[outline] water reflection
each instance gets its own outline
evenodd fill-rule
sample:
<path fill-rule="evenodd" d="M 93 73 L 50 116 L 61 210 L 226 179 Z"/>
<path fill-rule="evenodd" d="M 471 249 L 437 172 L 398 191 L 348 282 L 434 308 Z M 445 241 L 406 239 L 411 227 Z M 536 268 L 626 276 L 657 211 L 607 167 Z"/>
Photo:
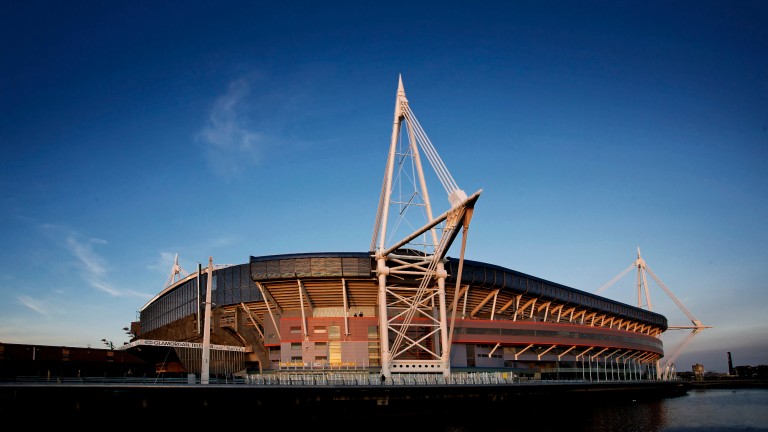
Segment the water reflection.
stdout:
<path fill-rule="evenodd" d="M 711 432 L 768 431 L 768 389 L 740 389 L 736 390 L 710 389 L 706 390 L 691 390 L 687 395 L 655 401 L 635 401 L 631 403 L 602 403 L 583 406 L 576 401 L 572 404 L 519 406 L 507 412 L 473 419 L 471 413 L 461 413 L 461 418 L 446 419 L 441 428 L 425 428 L 425 423 L 411 429 L 407 427 L 398 430 L 440 430 L 444 432 L 510 432 L 524 430 L 540 432 L 554 431 L 629 432 L 691 432 L 698 431 Z"/>

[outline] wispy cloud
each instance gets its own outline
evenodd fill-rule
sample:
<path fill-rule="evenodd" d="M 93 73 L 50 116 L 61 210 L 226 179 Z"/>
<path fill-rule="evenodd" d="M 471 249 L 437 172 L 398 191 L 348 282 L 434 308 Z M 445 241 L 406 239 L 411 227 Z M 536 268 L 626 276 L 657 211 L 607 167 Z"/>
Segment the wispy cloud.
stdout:
<path fill-rule="evenodd" d="M 153 263 L 148 265 L 147 269 L 160 273 L 169 272 L 173 265 L 176 254 L 171 252 L 165 252 L 161 251 L 158 260 Z"/>
<path fill-rule="evenodd" d="M 171 273 L 174 268 L 174 263 L 177 255 L 176 253 L 164 252 L 161 251 L 159 258 L 156 262 L 147 266 L 148 269 L 157 272 L 167 272 L 167 278 L 165 284 L 165 286 L 169 285 L 173 279 L 178 280 L 178 278 L 183 278 L 190 274 L 189 270 L 185 268 L 181 263 L 181 256 L 179 259 L 180 263 L 179 264 L 180 270 L 178 274 Z"/>
<path fill-rule="evenodd" d="M 81 263 L 85 265 L 86 274 L 87 273 L 95 277 L 102 277 L 106 272 L 103 259 L 94 253 L 92 246 L 94 244 L 107 244 L 106 240 L 96 239 L 89 239 L 86 243 L 82 243 L 73 236 L 71 236 L 66 239 L 66 244 L 71 252 L 79 259 Z"/>
<path fill-rule="evenodd" d="M 237 239 L 235 237 L 227 236 L 219 237 L 212 239 L 211 246 L 215 248 L 227 247 L 237 243 Z"/>
<path fill-rule="evenodd" d="M 94 247 L 108 244 L 106 240 L 86 237 L 76 230 L 70 227 L 47 223 L 39 226 L 51 238 L 53 243 L 60 244 L 65 252 L 75 259 L 73 264 L 82 279 L 90 286 L 114 296 L 121 296 L 125 294 L 111 284 L 109 280 L 110 276 L 110 270 L 106 260 L 97 252 Z"/>
<path fill-rule="evenodd" d="M 32 298 L 28 296 L 17 296 L 17 300 L 24 306 L 46 317 L 49 317 L 48 311 L 44 304 L 40 301 L 36 299 Z"/>
<path fill-rule="evenodd" d="M 107 270 L 105 260 L 93 250 L 94 245 L 100 245 L 107 244 L 106 240 L 92 238 L 82 241 L 73 234 L 66 238 L 65 243 L 67 247 L 79 261 L 82 265 L 81 277 L 93 287 L 115 296 L 123 295 L 120 291 L 112 286 L 107 280 Z"/>
<path fill-rule="evenodd" d="M 210 112 L 207 125 L 199 133 L 196 140 L 204 146 L 204 153 L 209 164 L 215 173 L 223 177 L 232 177 L 245 168 L 256 163 L 260 159 L 264 137 L 262 133 L 252 130 L 250 124 L 247 120 L 247 97 L 250 92 L 250 86 L 247 80 L 239 79 L 230 83 L 226 93 L 217 98 Z"/>

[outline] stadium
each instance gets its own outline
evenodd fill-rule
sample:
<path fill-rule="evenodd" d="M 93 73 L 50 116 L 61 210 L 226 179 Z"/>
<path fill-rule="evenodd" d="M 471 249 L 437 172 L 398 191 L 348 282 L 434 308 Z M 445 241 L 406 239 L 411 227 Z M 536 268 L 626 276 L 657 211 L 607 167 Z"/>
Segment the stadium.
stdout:
<path fill-rule="evenodd" d="M 660 360 L 665 355 L 660 337 L 669 328 L 665 316 L 494 264 L 464 259 L 469 227 L 481 190 L 469 195 L 459 188 L 412 112 L 400 78 L 395 104 L 394 124 L 370 249 L 358 252 L 319 252 L 249 257 L 243 265 L 214 265 L 212 257 L 190 274 L 181 268 L 176 260 L 164 288 L 139 310 L 139 321 L 131 323 L 131 342 L 119 348 L 156 363 L 156 372 L 198 377 L 206 383 L 210 376 L 225 377 L 313 376 L 352 373 L 388 380 L 417 375 L 443 379 L 461 374 L 494 373 L 519 380 L 538 379 L 613 381 L 662 379 Z M 450 208 L 436 217 L 427 189 L 439 183 L 445 193 Z M 428 177 L 421 160 L 426 159 L 438 179 Z"/>

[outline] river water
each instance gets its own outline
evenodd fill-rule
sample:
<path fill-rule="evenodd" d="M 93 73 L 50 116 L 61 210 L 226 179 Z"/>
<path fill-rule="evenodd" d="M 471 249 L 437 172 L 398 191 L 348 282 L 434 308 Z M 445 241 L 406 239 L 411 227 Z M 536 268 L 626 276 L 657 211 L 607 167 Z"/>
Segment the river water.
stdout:
<path fill-rule="evenodd" d="M 768 431 L 768 389 L 692 389 L 686 395 L 653 401 L 591 405 L 584 406 L 576 402 L 571 406 L 549 406 L 529 407 L 519 410 L 512 409 L 493 419 L 485 417 L 445 423 L 439 430 L 443 432 L 515 432 L 523 430 L 540 432 L 549 431 L 573 432 L 580 431 L 605 432 L 692 432 L 696 431 L 711 432 Z"/>
<path fill-rule="evenodd" d="M 234 386 L 223 391 L 217 387 L 202 396 L 196 393 L 164 393 L 161 386 L 148 388 L 145 393 L 129 393 L 124 389 L 105 393 L 81 392 L 77 385 L 44 387 L 45 393 L 10 391 L 0 401 L 0 417 L 56 427 L 76 423 L 81 430 L 102 429 L 128 422 L 144 429 L 163 426 L 177 430 L 218 430 L 233 429 L 262 430 L 264 425 L 271 425 L 266 429 L 347 432 L 585 432 L 768 432 L 768 388 L 712 389 L 689 389 L 684 395 L 659 399 L 628 400 L 623 397 L 586 397 L 582 396 L 538 397 L 534 394 L 487 407 L 473 403 L 450 403 L 450 408 L 442 409 L 441 399 L 429 405 L 437 411 L 427 414 L 422 411 L 424 403 L 406 403 L 393 407 L 398 410 L 382 416 L 374 415 L 378 409 L 357 411 L 364 405 L 355 405 L 348 410 L 349 401 L 340 395 L 313 412 L 311 399 L 297 398 L 295 402 L 282 396 L 277 404 L 270 405 L 247 390 L 248 386 Z"/>

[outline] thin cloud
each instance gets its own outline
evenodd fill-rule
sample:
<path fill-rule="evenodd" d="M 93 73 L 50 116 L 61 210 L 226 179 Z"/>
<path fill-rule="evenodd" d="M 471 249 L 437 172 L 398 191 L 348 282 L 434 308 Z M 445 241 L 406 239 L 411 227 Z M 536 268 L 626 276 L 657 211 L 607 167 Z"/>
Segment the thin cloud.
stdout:
<path fill-rule="evenodd" d="M 17 300 L 24 306 L 41 315 L 47 317 L 49 316 L 47 308 L 39 301 L 28 296 L 17 296 Z"/>
<path fill-rule="evenodd" d="M 197 139 L 204 147 L 204 154 L 212 170 L 219 175 L 225 177 L 230 177 L 237 174 L 245 168 L 258 162 L 260 158 L 264 137 L 262 133 L 250 129 L 249 123 L 246 119 L 247 108 L 246 103 L 251 88 L 244 78 L 231 82 L 226 92 L 216 100 L 209 115 L 208 123 L 199 133 Z"/>
<path fill-rule="evenodd" d="M 226 236 L 222 237 L 218 237 L 212 240 L 211 243 L 212 247 L 217 248 L 225 247 L 230 246 L 237 243 L 237 239 L 233 237 L 229 236 Z"/>
<path fill-rule="evenodd" d="M 106 240 L 96 239 L 91 239 L 86 243 L 82 243 L 72 236 L 71 236 L 66 239 L 66 244 L 69 250 L 79 259 L 81 263 L 85 265 L 86 273 L 94 277 L 103 277 L 106 272 L 104 265 L 104 260 L 93 251 L 92 244 L 107 244 Z"/>
<path fill-rule="evenodd" d="M 173 266 L 174 260 L 176 253 L 166 252 L 161 251 L 160 254 L 159 259 L 155 262 L 151 264 L 147 265 L 147 269 L 155 272 L 162 273 L 169 272 Z"/>
<path fill-rule="evenodd" d="M 50 224 L 46 224 L 41 227 L 47 230 L 62 231 L 66 234 L 63 244 L 66 250 L 74 256 L 78 262 L 77 268 L 80 269 L 80 276 L 84 280 L 91 286 L 114 296 L 120 296 L 123 294 L 108 282 L 108 267 L 105 260 L 93 250 L 95 245 L 106 245 L 108 241 L 94 238 L 83 241 L 78 233 L 71 229 L 65 228 Z"/>
<path fill-rule="evenodd" d="M 147 266 L 147 268 L 155 272 L 161 272 L 165 273 L 167 278 L 165 281 L 167 285 L 172 275 L 174 278 L 185 277 L 190 273 L 181 263 L 182 258 L 179 256 L 181 271 L 181 276 L 172 274 L 171 272 L 174 268 L 174 264 L 177 253 L 165 252 L 160 252 L 159 260 L 153 264 Z"/>
<path fill-rule="evenodd" d="M 124 295 L 120 291 L 116 289 L 109 283 L 96 278 L 88 277 L 88 275 L 84 275 L 85 280 L 93 287 L 108 293 L 114 296 L 119 296 Z"/>

